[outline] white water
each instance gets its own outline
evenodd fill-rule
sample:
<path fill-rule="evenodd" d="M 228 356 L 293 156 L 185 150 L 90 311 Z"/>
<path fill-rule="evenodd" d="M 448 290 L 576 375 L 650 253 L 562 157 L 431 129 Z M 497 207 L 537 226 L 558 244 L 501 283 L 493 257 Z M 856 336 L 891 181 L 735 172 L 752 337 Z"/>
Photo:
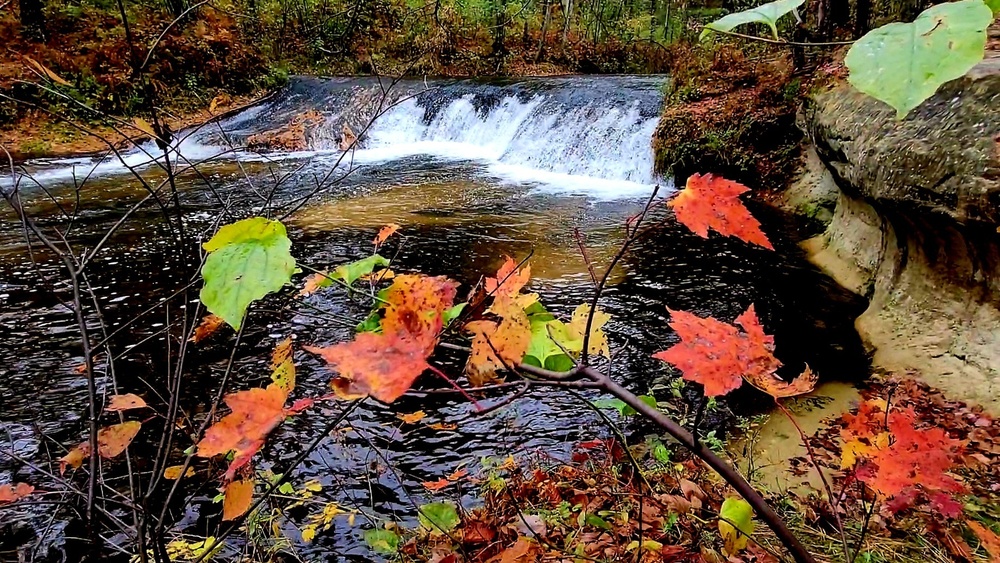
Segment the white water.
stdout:
<path fill-rule="evenodd" d="M 638 101 L 616 106 L 600 98 L 581 104 L 567 104 L 558 95 L 542 92 L 523 99 L 511 94 L 487 110 L 477 110 L 470 95 L 453 99 L 428 121 L 426 111 L 415 98 L 402 102 L 375 121 L 360 146 L 341 166 L 370 166 L 420 154 L 442 159 L 481 162 L 489 175 L 515 184 L 527 184 L 546 192 L 583 194 L 595 199 L 613 199 L 645 196 L 655 181 L 651 141 L 658 119 L 641 116 Z M 202 143 L 207 134 L 181 134 L 173 160 L 177 163 L 238 159 L 248 161 L 310 159 L 321 165 L 339 160 L 339 121 L 330 120 L 331 124 L 313 133 L 313 150 L 260 155 Z M 32 172 L 38 182 L 64 181 L 89 174 L 97 176 L 126 173 L 128 168 L 141 169 L 154 164 L 157 151 L 152 142 L 124 154 L 121 160 L 113 155 L 102 161 L 86 158 L 44 162 Z M 229 119 L 229 123 L 248 123 L 248 113 Z M 255 117 L 260 109 L 249 110 Z"/>

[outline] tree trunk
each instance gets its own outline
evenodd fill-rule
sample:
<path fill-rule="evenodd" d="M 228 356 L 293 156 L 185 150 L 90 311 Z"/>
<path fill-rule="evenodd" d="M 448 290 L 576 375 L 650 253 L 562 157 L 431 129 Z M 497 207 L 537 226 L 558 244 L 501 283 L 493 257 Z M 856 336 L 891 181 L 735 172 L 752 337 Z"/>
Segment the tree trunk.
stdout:
<path fill-rule="evenodd" d="M 561 42 L 564 49 L 568 38 L 568 33 L 570 29 L 573 11 L 573 0 L 566 0 L 565 8 L 563 32 Z"/>
<path fill-rule="evenodd" d="M 545 8 L 544 17 L 539 40 L 538 49 L 535 59 L 536 64 L 541 60 L 545 44 L 550 23 L 551 23 L 551 0 L 545 0 Z"/>
<path fill-rule="evenodd" d="M 506 0 L 500 0 L 497 5 L 495 17 L 494 38 L 492 49 L 493 55 L 499 57 L 506 54 L 505 39 L 505 29 L 507 24 L 506 7 Z"/>
<path fill-rule="evenodd" d="M 43 0 L 19 0 L 21 32 L 24 37 L 33 40 L 43 41 L 46 36 L 45 21 Z"/>

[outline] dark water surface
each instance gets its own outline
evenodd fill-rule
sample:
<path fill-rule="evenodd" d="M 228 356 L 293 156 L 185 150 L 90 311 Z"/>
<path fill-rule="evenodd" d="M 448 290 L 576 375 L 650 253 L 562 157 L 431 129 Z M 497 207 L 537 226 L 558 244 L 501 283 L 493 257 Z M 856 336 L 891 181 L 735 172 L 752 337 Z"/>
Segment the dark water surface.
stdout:
<path fill-rule="evenodd" d="M 403 227 L 393 270 L 447 275 L 463 283 L 460 296 L 484 274 L 494 273 L 506 253 L 521 259 L 530 253 L 533 279 L 529 287 L 554 314 L 567 316 L 589 297 L 592 286 L 577 244 L 577 228 L 598 268 L 607 262 L 621 243 L 623 221 L 641 209 L 654 181 L 645 156 L 616 158 L 565 123 L 588 119 L 622 145 L 648 143 L 650 106 L 658 107 L 657 83 L 610 77 L 607 81 L 524 85 L 463 83 L 402 112 L 357 155 L 358 166 L 346 179 L 320 192 L 286 221 L 298 263 L 321 269 L 366 256 L 378 227 L 393 221 Z M 808 362 L 824 379 L 862 378 L 867 368 L 851 323 L 860 306 L 802 260 L 782 218 L 765 209 L 755 209 L 780 252 L 772 253 L 718 237 L 702 240 L 679 226 L 661 205 L 652 213 L 647 232 L 614 275 L 602 307 L 614 316 L 606 329 L 616 354 L 614 374 L 641 394 L 677 375 L 649 355 L 676 341 L 667 324 L 667 306 L 731 321 L 753 302 L 791 372 Z M 580 400 L 563 392 L 535 391 L 503 409 L 481 417 L 460 395 L 407 396 L 389 407 L 371 403 L 362 407 L 297 469 L 295 483 L 317 480 L 324 486 L 317 498 L 357 513 L 353 528 L 342 515 L 309 546 L 298 542 L 290 549 L 309 560 L 370 560 L 360 535 L 378 519 L 414 523 L 415 504 L 450 498 L 472 506 L 477 492 L 469 485 L 432 496 L 421 486 L 464 466 L 474 473 L 485 458 L 537 455 L 566 460 L 573 444 L 608 432 Z M 8 208 L 0 214 L 0 446 L 45 468 L 86 433 L 86 381 L 76 370 L 82 359 L 66 278 L 45 248 L 25 246 L 22 229 Z M 102 318 L 88 317 L 92 332 L 113 331 L 114 374 L 122 391 L 135 391 L 163 410 L 147 383 L 161 390 L 169 361 L 166 330 L 197 310 L 197 303 L 175 300 L 121 329 L 129 319 L 192 281 L 199 262 L 197 246 L 175 244 L 176 220 L 148 204 L 121 227 L 85 274 L 98 297 Z M 204 240 L 220 220 L 229 221 L 265 210 L 276 217 L 321 184 L 337 156 L 316 139 L 309 153 L 218 159 L 178 178 L 183 227 L 189 241 Z M 297 301 L 292 288 L 253 307 L 231 377 L 237 389 L 265 385 L 270 349 L 289 334 L 298 345 L 334 343 L 352 338 L 351 324 L 364 317 L 363 307 L 335 288 Z M 133 178 L 106 170 L 75 190 L 63 162 L 30 166 L 53 196 L 27 185 L 24 191 L 29 213 L 45 228 L 60 227 L 77 250 L 94 246 L 124 212 L 146 194 Z M 215 393 L 228 362 L 233 334 L 227 331 L 189 351 L 182 404 L 186 413 L 197 416 Z M 232 120 L 233 136 L 269 127 L 303 107 L 340 108 L 346 82 L 322 87 L 299 81 L 273 104 Z M 333 403 L 285 421 L 257 461 L 258 468 L 278 471 L 343 408 Z M 192 534 L 213 535 L 220 506 L 211 502 L 215 489 L 190 490 L 195 501 L 179 521 Z M 0 510 L 0 524 L 25 520 L 59 549 L 67 520 L 62 514 L 47 531 L 46 508 L 33 506 L 19 511 Z M 331 374 L 318 360 L 299 350 L 297 397 L 326 395 Z M 26 465 L 0 457 L 0 481 L 27 481 L 44 490 L 50 479 Z M 530 140 L 544 137 L 564 148 L 540 162 Z M 763 408 L 761 398 L 747 392 L 729 404 L 738 409 Z M 499 131 L 517 116 L 519 130 L 535 128 L 528 139 Z M 425 410 L 421 424 L 404 425 L 395 414 Z M 461 374 L 460 358 L 442 354 L 441 363 L 451 374 Z M 457 423 L 456 431 L 432 430 L 428 423 Z M 446 384 L 426 376 L 417 387 L 438 388 Z M 616 124 L 602 121 L 611 107 L 620 109 Z M 60 215 L 60 207 L 80 210 L 72 221 Z M 163 173 L 150 168 L 143 174 L 152 181 L 162 180 Z M 146 450 L 132 447 L 141 472 Z M 168 343 L 174 353 L 179 344 L 177 327 Z M 99 390 L 112 392 L 102 376 Z"/>

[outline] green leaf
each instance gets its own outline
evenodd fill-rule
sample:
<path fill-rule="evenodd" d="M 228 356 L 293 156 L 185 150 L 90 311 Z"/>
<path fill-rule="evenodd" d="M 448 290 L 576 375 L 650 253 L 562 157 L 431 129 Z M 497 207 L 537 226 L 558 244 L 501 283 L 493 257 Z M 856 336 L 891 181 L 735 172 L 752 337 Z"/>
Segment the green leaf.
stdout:
<path fill-rule="evenodd" d="M 849 72 L 849 82 L 857 89 L 892 106 L 900 119 L 932 95 L 941 85 L 964 75 L 983 58 L 987 38 L 986 30 L 993 20 L 993 11 L 981 0 L 964 0 L 935 6 L 924 11 L 911 23 L 892 23 L 873 30 L 860 39 L 852 46 L 845 59 Z"/>
<path fill-rule="evenodd" d="M 451 503 L 438 502 L 426 504 L 420 507 L 418 517 L 421 526 L 433 532 L 449 532 L 454 529 L 459 525 L 460 521 L 455 505 Z"/>
<path fill-rule="evenodd" d="M 670 452 L 663 443 L 657 442 L 654 446 L 652 450 L 652 455 L 655 460 L 663 464 L 669 464 L 671 460 L 670 456 Z"/>
<path fill-rule="evenodd" d="M 990 8 L 995 15 L 1000 11 L 1000 0 L 984 0 L 986 5 Z"/>
<path fill-rule="evenodd" d="M 748 538 L 754 532 L 753 511 L 749 503 L 741 498 L 727 498 L 723 503 L 720 511 L 719 530 L 725 544 L 724 550 L 730 556 L 734 555 L 746 548 Z"/>
<path fill-rule="evenodd" d="M 444 325 L 447 326 L 454 320 L 459 317 L 467 305 L 468 303 L 464 302 L 456 305 L 444 311 L 442 315 L 442 320 Z"/>
<path fill-rule="evenodd" d="M 611 525 L 601 517 L 594 514 L 587 514 L 584 520 L 585 524 L 593 526 L 609 531 L 613 530 L 612 529 Z"/>
<path fill-rule="evenodd" d="M 369 529 L 364 532 L 364 540 L 369 547 L 378 554 L 385 555 L 392 555 L 398 552 L 400 540 L 400 536 L 391 530 L 379 529 Z"/>
<path fill-rule="evenodd" d="M 611 408 L 617 410 L 621 416 L 625 414 L 625 409 L 630 409 L 633 413 L 635 412 L 622 401 L 618 399 L 603 399 L 601 400 L 593 401 L 592 404 L 599 409 L 607 409 Z"/>
<path fill-rule="evenodd" d="M 378 311 L 372 311 L 367 318 L 356 326 L 356 332 L 379 332 L 381 329 L 381 319 Z"/>
<path fill-rule="evenodd" d="M 379 266 L 386 267 L 390 264 L 389 260 L 377 254 L 359 260 L 338 266 L 334 272 L 329 277 L 342 280 L 347 285 L 351 285 L 358 279 L 373 272 L 375 268 Z"/>
<path fill-rule="evenodd" d="M 750 23 L 762 23 L 769 26 L 775 39 L 779 39 L 776 24 L 779 19 L 804 4 L 805 0 L 777 0 L 752 9 L 730 14 L 706 25 L 703 30 L 699 39 L 704 41 L 713 31 L 728 32 L 738 26 Z"/>
<path fill-rule="evenodd" d="M 549 326 L 556 330 L 564 323 L 557 320 L 541 320 L 548 314 L 543 312 L 530 318 L 531 338 L 523 360 L 530 365 L 551 369 L 547 364 L 550 357 L 565 355 L 562 349 L 552 339 L 549 332 Z"/>
<path fill-rule="evenodd" d="M 285 284 L 289 282 L 295 270 L 295 261 L 290 252 L 291 244 L 283 224 L 259 216 L 223 226 L 214 237 L 202 246 L 209 254 L 202 269 L 203 285 L 200 296 L 202 302 L 210 312 L 219 316 L 235 329 L 239 328 L 250 303 L 280 289 Z"/>
<path fill-rule="evenodd" d="M 655 398 L 651 396 L 647 395 L 642 395 L 637 398 L 645 404 L 653 408 L 657 408 L 657 402 Z M 639 413 L 633 408 L 631 406 L 625 405 L 622 410 L 621 414 L 625 416 L 633 416 Z"/>

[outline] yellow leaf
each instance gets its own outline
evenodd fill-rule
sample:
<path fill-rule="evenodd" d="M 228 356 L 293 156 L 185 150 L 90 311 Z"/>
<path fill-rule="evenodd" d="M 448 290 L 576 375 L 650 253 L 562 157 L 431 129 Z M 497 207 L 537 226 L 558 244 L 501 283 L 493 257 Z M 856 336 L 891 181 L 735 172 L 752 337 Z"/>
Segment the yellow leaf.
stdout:
<path fill-rule="evenodd" d="M 308 491 L 315 492 L 320 492 L 322 489 L 322 485 L 319 481 L 315 480 L 310 480 L 303 485 L 303 488 Z"/>
<path fill-rule="evenodd" d="M 415 424 L 424 418 L 427 414 L 421 410 L 413 413 L 405 414 L 397 414 L 396 416 L 405 423 L 410 424 Z"/>
<path fill-rule="evenodd" d="M 141 428 L 141 422 L 137 421 L 129 421 L 104 428 L 98 432 L 98 452 L 100 456 L 109 459 L 116 457 L 125 451 L 128 446 L 138 433 Z"/>
<path fill-rule="evenodd" d="M 144 400 L 137 395 L 129 393 L 130 394 L 119 395 L 115 395 L 110 398 L 106 411 L 113 412 L 118 412 L 135 409 L 143 408 L 147 406 Z"/>
<path fill-rule="evenodd" d="M 315 524 L 309 524 L 303 528 L 301 533 L 302 541 L 306 543 L 311 543 L 314 539 L 316 534 L 317 528 Z"/>
<path fill-rule="evenodd" d="M 175 466 L 167 467 L 163 473 L 164 478 L 170 480 L 176 480 L 180 477 L 183 466 L 181 465 L 177 465 Z M 195 475 L 195 469 L 189 466 L 184 475 L 186 477 L 190 477 Z"/>
<path fill-rule="evenodd" d="M 587 353 L 591 355 L 602 355 L 610 359 L 609 345 L 603 330 L 604 325 L 610 320 L 611 316 L 597 308 L 594 313 L 591 327 Z M 577 307 L 568 326 L 570 330 L 574 332 L 577 337 L 581 339 L 581 349 L 582 347 L 582 341 L 591 307 L 589 304 L 583 304 Z"/>
<path fill-rule="evenodd" d="M 252 502 L 255 484 L 254 480 L 250 479 L 231 482 L 225 489 L 225 495 L 223 503 L 223 521 L 230 521 L 240 517 L 247 512 Z"/>
<path fill-rule="evenodd" d="M 273 371 L 271 378 L 275 385 L 284 391 L 286 395 L 294 389 L 296 380 L 296 371 L 292 356 L 292 342 L 290 336 L 278 344 L 275 349 L 272 356 L 271 368 Z"/>

